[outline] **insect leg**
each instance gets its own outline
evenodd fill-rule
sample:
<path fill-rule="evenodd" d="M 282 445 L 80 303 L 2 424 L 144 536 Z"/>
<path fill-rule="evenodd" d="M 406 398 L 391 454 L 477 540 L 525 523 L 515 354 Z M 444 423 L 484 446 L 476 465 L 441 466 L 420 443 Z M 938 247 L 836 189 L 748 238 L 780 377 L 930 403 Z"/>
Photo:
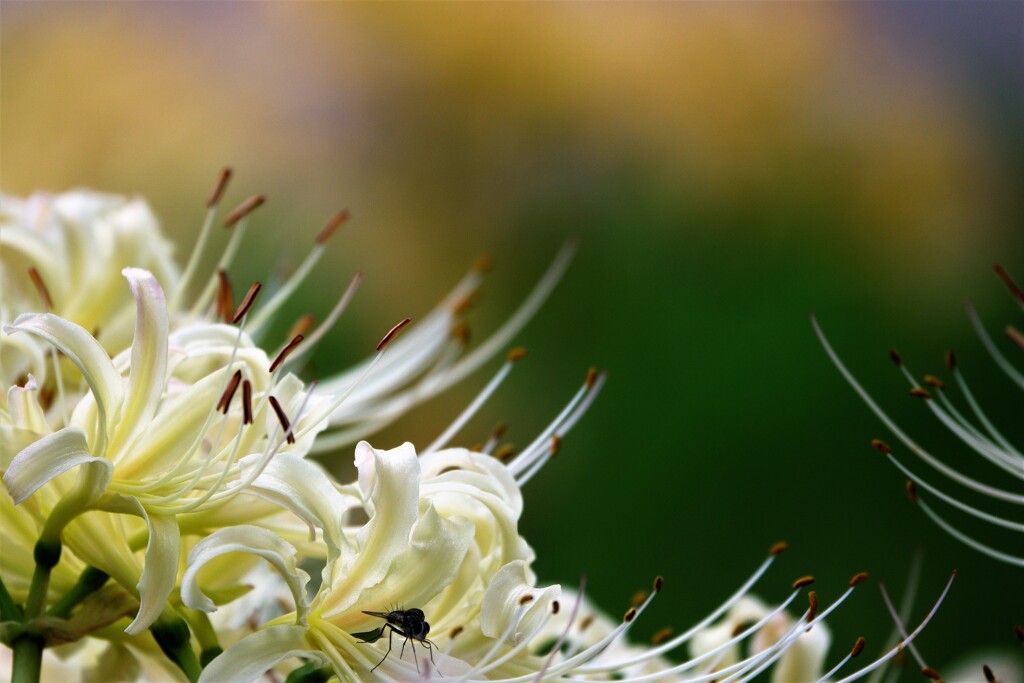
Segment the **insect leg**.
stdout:
<path fill-rule="evenodd" d="M 385 627 L 389 628 L 389 646 L 388 650 L 378 664 L 373 667 L 370 671 L 372 672 L 384 662 L 387 658 L 391 651 L 392 647 L 392 637 L 395 629 L 388 624 L 386 624 Z"/>

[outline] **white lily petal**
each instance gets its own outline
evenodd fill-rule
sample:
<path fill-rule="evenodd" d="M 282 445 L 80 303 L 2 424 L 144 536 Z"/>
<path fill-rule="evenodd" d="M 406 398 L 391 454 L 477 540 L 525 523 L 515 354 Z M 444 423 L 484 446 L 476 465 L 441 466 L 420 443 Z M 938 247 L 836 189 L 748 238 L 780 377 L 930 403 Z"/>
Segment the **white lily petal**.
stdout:
<path fill-rule="evenodd" d="M 182 579 L 181 594 L 183 602 L 189 607 L 206 612 L 216 611 L 217 607 L 202 591 L 198 583 L 198 573 L 206 563 L 224 554 L 235 552 L 245 552 L 263 558 L 276 569 L 287 584 L 296 605 L 297 623 L 304 626 L 309 607 L 305 589 L 310 575 L 297 567 L 297 554 L 294 547 L 279 536 L 265 529 L 249 525 L 222 528 L 200 541 L 190 552 L 188 558 L 188 567 Z"/>
<path fill-rule="evenodd" d="M 112 467 L 108 460 L 94 456 L 90 453 L 84 432 L 79 429 L 67 428 L 45 436 L 26 447 L 15 456 L 2 479 L 17 506 L 41 487 L 55 477 L 77 466 L 92 463 L 96 464 L 97 470 L 94 476 L 96 486 L 101 492 L 110 481 Z"/>
<path fill-rule="evenodd" d="M 150 627 L 160 615 L 176 583 L 180 548 L 180 534 L 176 518 L 172 515 L 160 515 L 148 513 L 139 503 L 138 509 L 146 521 L 149 529 L 149 536 L 143 570 L 137 586 L 140 599 L 140 607 L 135 619 L 124 631 L 130 635 L 138 635 Z"/>
<path fill-rule="evenodd" d="M 20 331 L 26 332 L 47 340 L 67 356 L 80 370 L 96 398 L 101 417 L 101 429 L 96 446 L 96 452 L 103 452 L 106 447 L 107 434 L 112 432 L 118 419 L 124 396 L 123 381 L 106 352 L 96 339 L 82 327 L 52 314 L 30 314 L 20 315 L 12 324 L 3 328 L 9 334 Z"/>
<path fill-rule="evenodd" d="M 47 424 L 45 415 L 37 399 L 38 386 L 33 376 L 29 375 L 25 387 L 13 386 L 8 390 L 7 399 L 7 405 L 12 424 L 21 429 L 33 431 L 39 434 L 44 434 L 50 430 Z"/>
<path fill-rule="evenodd" d="M 523 636 L 531 633 L 551 610 L 551 602 L 560 596 L 560 586 L 556 585 L 543 588 L 532 585 L 527 563 L 520 559 L 507 564 L 496 573 L 483 599 L 480 610 L 480 620 L 481 632 L 488 637 L 497 638 L 507 631 L 517 613 L 524 608 L 520 603 L 528 594 L 533 599 L 525 605 L 525 610 L 509 640 L 515 646 Z"/>
<path fill-rule="evenodd" d="M 292 657 L 303 657 L 315 660 L 319 666 L 327 666 L 328 660 L 322 653 L 312 647 L 306 639 L 306 629 L 298 626 L 280 625 L 266 628 L 244 638 L 231 646 L 207 665 L 199 679 L 199 683 L 222 683 L 227 680 L 236 683 L 248 683 L 260 679 L 267 671 L 283 661 Z"/>
<path fill-rule="evenodd" d="M 407 549 L 412 529 L 418 513 L 420 467 L 414 449 L 409 443 L 389 451 L 377 451 L 363 441 L 356 448 L 356 464 L 359 469 L 359 482 L 363 492 L 367 511 L 371 516 L 369 522 L 359 530 L 356 541 L 360 551 L 352 565 L 346 568 L 344 577 L 334 585 L 323 606 L 326 614 L 336 613 L 352 606 L 364 589 L 378 584 L 386 575 L 393 560 Z"/>
<path fill-rule="evenodd" d="M 136 302 L 135 334 L 131 350 L 131 366 L 124 406 L 116 434 L 110 446 L 113 460 L 118 452 L 130 446 L 146 428 L 156 411 L 166 383 L 167 365 L 168 330 L 169 325 L 165 297 L 159 284 L 150 272 L 136 268 L 125 268 L 122 272 L 129 283 Z"/>
<path fill-rule="evenodd" d="M 350 504 L 350 500 L 339 493 L 324 470 L 315 463 L 293 455 L 283 453 L 277 455 L 269 462 L 260 475 L 248 488 L 247 492 L 275 503 L 293 512 L 308 524 L 321 529 L 329 550 L 328 561 L 332 561 L 339 555 L 344 539 L 342 528 L 342 516 Z M 243 471 L 248 463 L 243 461 Z M 251 455 L 248 461 L 255 462 Z"/>

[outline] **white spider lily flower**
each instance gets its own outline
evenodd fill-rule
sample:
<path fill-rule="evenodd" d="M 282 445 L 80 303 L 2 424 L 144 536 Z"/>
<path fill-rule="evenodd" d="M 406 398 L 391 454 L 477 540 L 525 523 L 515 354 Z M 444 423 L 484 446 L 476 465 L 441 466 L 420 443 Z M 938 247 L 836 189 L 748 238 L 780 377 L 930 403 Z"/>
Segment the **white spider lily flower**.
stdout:
<path fill-rule="evenodd" d="M 871 444 L 906 476 L 908 495 L 931 520 L 946 532 L 969 547 L 996 560 L 1024 568 L 1024 555 L 1020 555 L 1020 534 L 1024 534 L 1024 521 L 1020 521 L 1020 511 L 1024 505 L 1024 495 L 1012 489 L 1024 481 L 1024 455 L 999 431 L 969 387 L 952 352 L 946 354 L 946 364 L 967 408 L 960 409 L 947 395 L 947 384 L 934 375 L 925 375 L 920 382 L 910 371 L 899 354 L 891 349 L 890 356 L 910 385 L 910 395 L 922 400 L 935 417 L 966 446 L 982 458 L 1005 484 L 995 486 L 963 473 L 921 445 L 895 423 L 868 393 L 845 366 L 827 340 L 816 319 L 812 318 L 813 327 L 826 352 L 846 380 L 900 442 L 927 466 L 962 490 L 954 494 L 896 455 L 891 446 L 879 439 L 874 439 Z M 980 520 L 997 534 L 1016 534 L 1008 544 L 1009 552 L 979 539 L 959 525 L 949 521 L 927 502 L 933 499 L 949 506 L 960 518 Z M 987 332 L 973 306 L 967 301 L 967 315 L 986 349 L 1000 368 L 1015 385 L 1024 390 L 1024 374 L 1009 361 Z M 998 263 L 994 268 L 1007 285 L 1019 305 L 1024 309 L 1024 293 Z M 1024 349 L 1024 335 L 1012 326 L 1006 326 L 1006 335 L 1020 349 Z M 1010 516 L 1004 510 L 1015 510 Z"/>
<path fill-rule="evenodd" d="M 180 274 L 173 258 L 174 245 L 162 235 L 156 218 L 144 199 L 79 190 L 58 194 L 37 193 L 25 199 L 0 194 L 0 287 L 4 293 L 0 305 L 0 323 L 7 324 L 23 312 L 48 310 L 90 331 L 100 331 L 105 347 L 114 354 L 126 348 L 131 341 L 134 303 L 120 277 L 121 269 L 130 266 L 149 270 L 166 286 L 174 287 Z M 24 347 L 32 338 L 0 339 L 0 376 L 8 387 L 31 371 L 42 386 L 49 386 L 46 367 L 38 362 L 39 351 Z"/>
<path fill-rule="evenodd" d="M 54 345 L 78 368 L 89 388 L 64 427 L 39 437 L 14 455 L 4 453 L 7 464 L 3 479 L 16 505 L 34 496 L 45 521 L 43 536 L 70 524 L 63 540 L 79 558 L 109 574 L 129 590 L 136 590 L 142 605 L 128 632 L 137 633 L 154 623 L 176 584 L 180 538 L 177 516 L 212 511 L 240 494 L 276 456 L 305 454 L 324 423 L 326 399 L 312 397 L 297 378 L 271 371 L 268 357 L 239 329 L 223 325 L 198 324 L 169 333 L 163 291 L 149 271 L 127 268 L 124 272 L 136 300 L 135 338 L 130 349 L 112 359 L 85 329 L 53 314 L 25 314 L 4 329 L 7 334 L 32 334 Z M 147 526 L 128 539 L 109 515 L 81 514 L 90 509 L 139 516 Z M 59 475 L 81 466 L 84 472 L 76 484 Z M 146 553 L 141 571 L 133 553 L 145 545 Z"/>

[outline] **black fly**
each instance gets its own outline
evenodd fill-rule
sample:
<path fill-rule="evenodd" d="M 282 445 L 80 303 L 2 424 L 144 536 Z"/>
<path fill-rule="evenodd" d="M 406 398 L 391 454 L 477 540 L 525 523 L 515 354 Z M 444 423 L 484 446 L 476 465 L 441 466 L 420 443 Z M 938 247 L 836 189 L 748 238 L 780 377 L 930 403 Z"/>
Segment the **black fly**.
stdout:
<path fill-rule="evenodd" d="M 432 665 L 436 668 L 433 658 L 433 651 L 434 643 L 427 638 L 430 628 L 423 611 L 417 608 L 401 609 L 384 612 L 362 611 L 367 615 L 384 619 L 387 623 L 378 629 L 368 632 L 352 634 L 365 643 L 372 643 L 383 637 L 383 632 L 385 628 L 389 629 L 389 647 L 381 661 L 371 669 L 371 672 L 381 665 L 390 653 L 392 646 L 392 638 L 395 633 L 405 638 L 400 655 L 400 659 L 404 654 L 405 644 L 410 641 L 419 642 L 428 649 Z M 419 664 L 415 656 L 415 650 L 413 645 L 413 657 L 419 674 Z"/>

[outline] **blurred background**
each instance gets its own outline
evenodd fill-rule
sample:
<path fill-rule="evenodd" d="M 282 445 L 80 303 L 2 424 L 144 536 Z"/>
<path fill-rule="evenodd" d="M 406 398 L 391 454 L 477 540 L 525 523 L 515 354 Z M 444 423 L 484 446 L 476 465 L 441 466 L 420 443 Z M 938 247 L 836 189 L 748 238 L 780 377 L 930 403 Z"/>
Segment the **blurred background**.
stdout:
<path fill-rule="evenodd" d="M 961 572 L 946 605 L 917 644 L 933 667 L 992 645 L 1019 652 L 1012 627 L 1022 621 L 1021 571 L 980 556 L 944 534 L 904 499 L 903 476 L 869 447 L 872 436 L 895 441 L 837 374 L 812 333 L 807 313 L 814 311 L 842 357 L 891 415 L 923 444 L 992 484 L 1011 485 L 938 426 L 886 358 L 889 346 L 898 346 L 913 372 L 943 374 L 942 354 L 951 347 L 993 421 L 1019 444 L 1024 433 L 1018 391 L 995 367 L 969 327 L 961 302 L 970 296 L 994 332 L 1021 319 L 990 266 L 997 260 L 1024 281 L 1024 3 L 577 4 L 37 3 L 3 2 L 0 101 L 0 183 L 12 194 L 86 186 L 147 197 L 186 258 L 217 170 L 226 163 L 237 170 L 226 204 L 265 191 L 269 202 L 253 219 L 247 251 L 231 276 L 241 284 L 294 268 L 327 218 L 345 206 L 353 216 L 294 306 L 323 315 L 357 269 L 366 275 L 354 304 L 314 357 L 309 374 L 322 376 L 362 358 L 396 319 L 424 314 L 483 252 L 496 264 L 469 318 L 476 340 L 503 322 L 569 236 L 581 242 L 575 262 L 547 305 L 518 339 L 531 353 L 459 440 L 480 443 L 496 423 L 509 423 L 508 440 L 523 446 L 559 411 L 592 365 L 608 369 L 606 390 L 551 464 L 527 486 L 523 532 L 539 554 L 535 567 L 542 581 L 574 583 L 586 572 L 591 596 L 615 614 L 659 572 L 667 589 L 635 630 L 643 638 L 668 623 L 684 629 L 730 594 L 780 538 L 792 546 L 758 590 L 768 599 L 782 598 L 797 575 L 816 574 L 820 597 L 831 600 L 860 569 L 882 579 L 899 599 L 916 553 L 924 556 L 915 624 L 955 567 Z M 489 367 L 372 440 L 378 447 L 428 442 L 460 411 L 501 362 Z M 832 662 L 861 634 L 877 649 L 891 625 L 873 584 L 830 619 L 838 642 Z M 990 543 L 1019 555 L 1021 543 L 952 517 Z M 344 473 L 352 456 L 346 451 L 331 466 Z"/>

